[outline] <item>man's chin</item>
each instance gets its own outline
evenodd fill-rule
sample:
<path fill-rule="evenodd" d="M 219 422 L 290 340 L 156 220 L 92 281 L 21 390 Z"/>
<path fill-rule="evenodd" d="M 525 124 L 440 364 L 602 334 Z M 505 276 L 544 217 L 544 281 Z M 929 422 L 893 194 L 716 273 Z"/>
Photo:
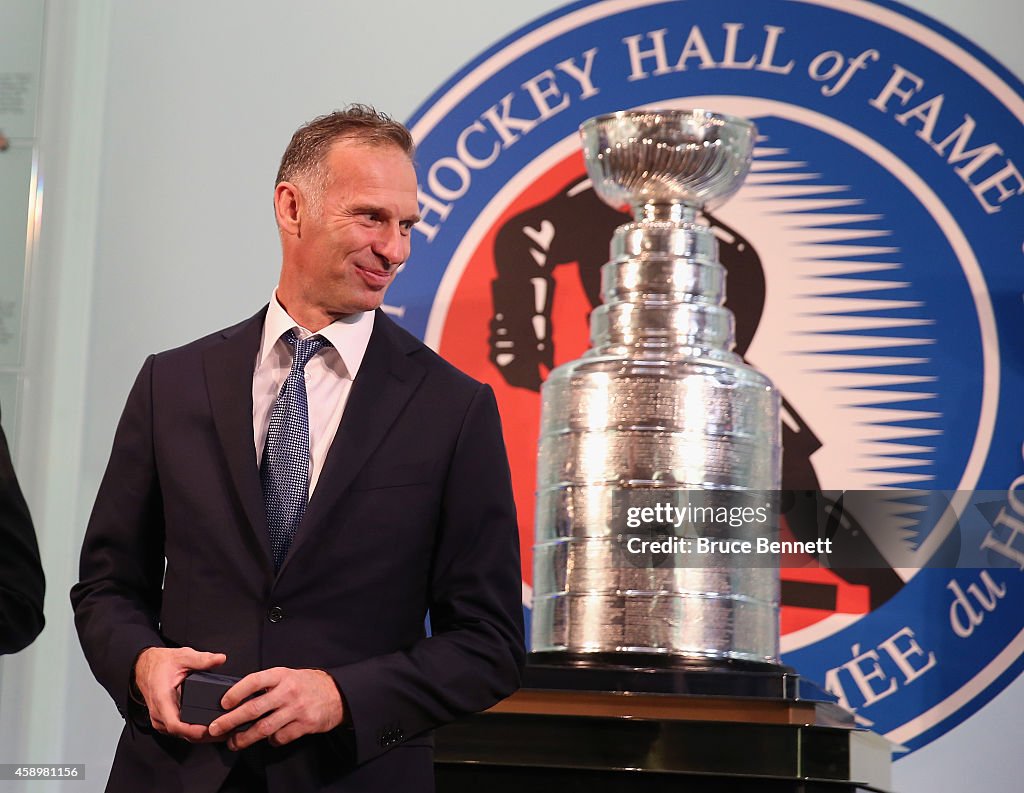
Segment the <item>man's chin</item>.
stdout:
<path fill-rule="evenodd" d="M 387 288 L 377 290 L 369 291 L 359 296 L 359 300 L 354 301 L 354 307 L 351 313 L 373 311 L 382 307 L 384 303 L 384 299 Z"/>

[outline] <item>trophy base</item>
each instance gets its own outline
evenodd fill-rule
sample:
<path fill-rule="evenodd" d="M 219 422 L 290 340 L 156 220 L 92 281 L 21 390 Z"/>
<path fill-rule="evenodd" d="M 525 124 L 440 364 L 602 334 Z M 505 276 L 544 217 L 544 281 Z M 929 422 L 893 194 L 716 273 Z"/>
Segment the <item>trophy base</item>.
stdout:
<path fill-rule="evenodd" d="M 697 657 L 649 653 L 590 653 L 536 652 L 530 654 L 523 676 L 523 688 L 636 693 L 743 697 L 835 703 L 837 699 L 817 685 L 803 678 L 790 667 L 776 663 L 724 658 Z"/>

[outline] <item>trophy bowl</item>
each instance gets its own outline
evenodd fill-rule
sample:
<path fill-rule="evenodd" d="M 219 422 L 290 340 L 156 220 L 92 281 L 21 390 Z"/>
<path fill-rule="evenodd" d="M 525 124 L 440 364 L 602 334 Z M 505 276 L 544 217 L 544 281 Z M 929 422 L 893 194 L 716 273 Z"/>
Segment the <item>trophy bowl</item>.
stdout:
<path fill-rule="evenodd" d="M 592 118 L 581 126 L 585 164 L 595 190 L 602 200 L 618 210 L 632 209 L 637 216 L 645 205 L 681 204 L 699 209 L 710 208 L 721 203 L 739 189 L 749 169 L 757 128 L 748 120 L 701 109 L 622 111 Z"/>

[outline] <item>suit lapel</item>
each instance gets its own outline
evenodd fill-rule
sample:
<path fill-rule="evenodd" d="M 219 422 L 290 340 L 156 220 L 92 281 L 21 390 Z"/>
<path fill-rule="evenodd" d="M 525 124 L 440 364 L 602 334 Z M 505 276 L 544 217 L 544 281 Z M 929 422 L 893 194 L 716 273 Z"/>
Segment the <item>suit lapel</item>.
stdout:
<path fill-rule="evenodd" d="M 254 365 L 259 348 L 266 308 L 252 318 L 223 332 L 224 339 L 204 352 L 204 364 L 211 409 L 216 430 L 227 461 L 227 466 L 266 566 L 273 569 L 266 518 L 253 441 L 252 392 Z"/>
<path fill-rule="evenodd" d="M 351 390 L 341 423 L 330 448 L 317 484 L 291 548 L 281 568 L 283 572 L 295 550 L 321 521 L 327 517 L 405 407 L 425 374 L 422 366 L 409 358 L 408 353 L 422 346 L 421 342 L 400 336 L 391 320 L 378 310 L 365 356 Z"/>

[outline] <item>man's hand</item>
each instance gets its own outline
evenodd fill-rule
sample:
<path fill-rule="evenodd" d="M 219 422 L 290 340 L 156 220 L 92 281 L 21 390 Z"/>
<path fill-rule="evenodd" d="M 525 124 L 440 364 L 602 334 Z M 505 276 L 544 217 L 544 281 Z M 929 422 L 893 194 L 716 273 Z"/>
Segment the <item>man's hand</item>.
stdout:
<path fill-rule="evenodd" d="M 200 652 L 188 647 L 178 648 L 151 647 L 140 653 L 135 665 L 135 682 L 147 705 L 152 725 L 158 732 L 179 737 L 192 742 L 206 742 L 212 740 L 206 726 L 186 724 L 180 720 L 179 686 L 189 672 L 196 670 L 206 670 L 222 665 L 228 659 L 224 653 Z"/>
<path fill-rule="evenodd" d="M 278 667 L 249 674 L 233 686 L 222 698 L 221 705 L 229 712 L 215 720 L 209 727 L 209 734 L 214 737 L 224 736 L 246 722 L 255 722 L 247 730 L 231 735 L 227 746 L 233 750 L 243 749 L 265 738 L 275 747 L 287 744 L 306 734 L 327 732 L 342 723 L 344 712 L 341 696 L 333 679 L 323 670 Z"/>

